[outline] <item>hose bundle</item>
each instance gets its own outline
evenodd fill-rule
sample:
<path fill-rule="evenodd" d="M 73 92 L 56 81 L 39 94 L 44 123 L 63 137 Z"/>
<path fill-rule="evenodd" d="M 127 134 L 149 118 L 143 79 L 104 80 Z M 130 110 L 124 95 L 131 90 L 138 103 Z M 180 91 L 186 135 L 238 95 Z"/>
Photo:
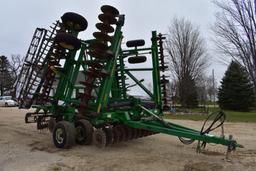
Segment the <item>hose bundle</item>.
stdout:
<path fill-rule="evenodd" d="M 204 122 L 204 123 L 201 129 L 200 134 L 202 135 L 207 134 L 212 131 L 222 126 L 224 123 L 226 119 L 226 116 L 224 112 L 222 111 L 218 111 L 220 112 L 215 112 L 209 115 Z M 191 144 L 196 140 L 192 139 L 184 139 L 183 137 L 179 137 L 179 139 L 182 143 L 187 145 Z M 205 129 L 206 123 L 212 118 L 214 118 L 211 124 Z M 206 146 L 206 142 L 202 142 L 202 144 L 200 146 L 204 148 Z M 218 122 L 219 120 L 219 124 L 215 124 Z M 200 141 L 199 142 L 200 144 Z"/>

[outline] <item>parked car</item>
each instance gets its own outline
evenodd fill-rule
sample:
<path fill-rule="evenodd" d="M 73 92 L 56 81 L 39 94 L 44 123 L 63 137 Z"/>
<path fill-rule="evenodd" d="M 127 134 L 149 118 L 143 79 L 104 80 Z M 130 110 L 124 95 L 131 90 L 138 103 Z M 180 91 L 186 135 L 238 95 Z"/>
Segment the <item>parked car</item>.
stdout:
<path fill-rule="evenodd" d="M 16 106 L 19 104 L 14 100 L 13 100 L 11 96 L 0 96 L 0 106 L 4 106 L 7 107 L 12 106 Z"/>

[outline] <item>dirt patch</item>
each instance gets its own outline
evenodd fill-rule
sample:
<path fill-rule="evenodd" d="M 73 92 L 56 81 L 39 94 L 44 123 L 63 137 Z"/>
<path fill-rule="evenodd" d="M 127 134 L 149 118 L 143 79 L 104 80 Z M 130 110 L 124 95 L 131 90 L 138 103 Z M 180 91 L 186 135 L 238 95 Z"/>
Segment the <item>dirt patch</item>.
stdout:
<path fill-rule="evenodd" d="M 0 127 L 7 126 L 7 124 L 5 124 L 1 123 L 0 126 Z"/>
<path fill-rule="evenodd" d="M 30 151 L 33 152 L 38 151 L 42 151 L 50 153 L 55 153 L 61 150 L 59 149 L 54 147 L 50 145 L 50 147 L 47 142 L 46 144 L 38 141 L 34 141 L 34 142 L 28 144 L 29 147 L 31 147 Z"/>
<path fill-rule="evenodd" d="M 201 153 L 206 155 L 213 156 L 222 156 L 226 154 L 220 152 L 214 151 L 203 150 L 202 152 L 201 150 Z"/>
<path fill-rule="evenodd" d="M 51 171 L 61 171 L 65 170 L 70 171 L 71 170 L 75 170 L 75 167 L 71 167 L 66 164 L 62 162 L 58 162 L 58 163 L 53 164 L 50 166 L 49 166 L 48 170 Z"/>
<path fill-rule="evenodd" d="M 25 132 L 21 130 L 13 130 L 13 132 L 17 133 L 19 135 L 23 136 L 27 136 L 28 137 L 32 135 L 32 134 Z"/>
<path fill-rule="evenodd" d="M 202 162 L 199 162 L 195 163 L 189 163 L 184 166 L 184 171 L 227 171 L 222 165 L 217 163 Z"/>

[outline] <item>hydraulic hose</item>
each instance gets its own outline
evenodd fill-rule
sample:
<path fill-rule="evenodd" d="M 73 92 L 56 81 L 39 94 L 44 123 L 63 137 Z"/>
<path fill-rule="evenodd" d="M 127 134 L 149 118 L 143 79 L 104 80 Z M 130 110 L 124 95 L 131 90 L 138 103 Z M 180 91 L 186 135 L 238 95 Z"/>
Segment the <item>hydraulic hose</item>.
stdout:
<path fill-rule="evenodd" d="M 215 112 L 209 115 L 204 122 L 204 123 L 201 129 L 200 134 L 202 135 L 207 134 L 212 131 L 222 126 L 224 123 L 226 119 L 226 116 L 224 112 L 222 111 L 218 111 L 220 112 Z M 183 137 L 179 137 L 179 139 L 182 143 L 187 145 L 191 144 L 196 140 L 192 139 L 184 139 Z M 205 127 L 206 123 L 211 119 L 209 118 L 214 118 L 212 122 L 206 130 Z M 205 147 L 206 146 L 206 142 L 202 142 L 201 147 Z M 216 124 L 219 120 L 220 122 L 217 126 Z"/>

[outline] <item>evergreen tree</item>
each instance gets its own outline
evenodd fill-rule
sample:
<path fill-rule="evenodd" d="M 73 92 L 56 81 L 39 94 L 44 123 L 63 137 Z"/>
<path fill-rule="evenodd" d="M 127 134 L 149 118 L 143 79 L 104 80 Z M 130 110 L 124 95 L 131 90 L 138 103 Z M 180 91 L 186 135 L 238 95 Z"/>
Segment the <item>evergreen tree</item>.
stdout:
<path fill-rule="evenodd" d="M 218 92 L 219 106 L 223 109 L 240 110 L 245 111 L 247 110 L 254 105 L 255 96 L 254 92 L 254 88 L 252 83 L 249 78 L 249 76 L 244 67 L 239 64 L 239 63 L 232 61 L 227 70 L 221 82 L 221 87 L 220 87 Z"/>
<path fill-rule="evenodd" d="M 1 96 L 5 95 L 9 95 L 10 92 L 13 87 L 14 81 L 15 81 L 14 78 L 13 74 L 11 70 L 12 67 L 11 67 L 9 62 L 6 56 L 0 56 L 0 94 Z"/>

